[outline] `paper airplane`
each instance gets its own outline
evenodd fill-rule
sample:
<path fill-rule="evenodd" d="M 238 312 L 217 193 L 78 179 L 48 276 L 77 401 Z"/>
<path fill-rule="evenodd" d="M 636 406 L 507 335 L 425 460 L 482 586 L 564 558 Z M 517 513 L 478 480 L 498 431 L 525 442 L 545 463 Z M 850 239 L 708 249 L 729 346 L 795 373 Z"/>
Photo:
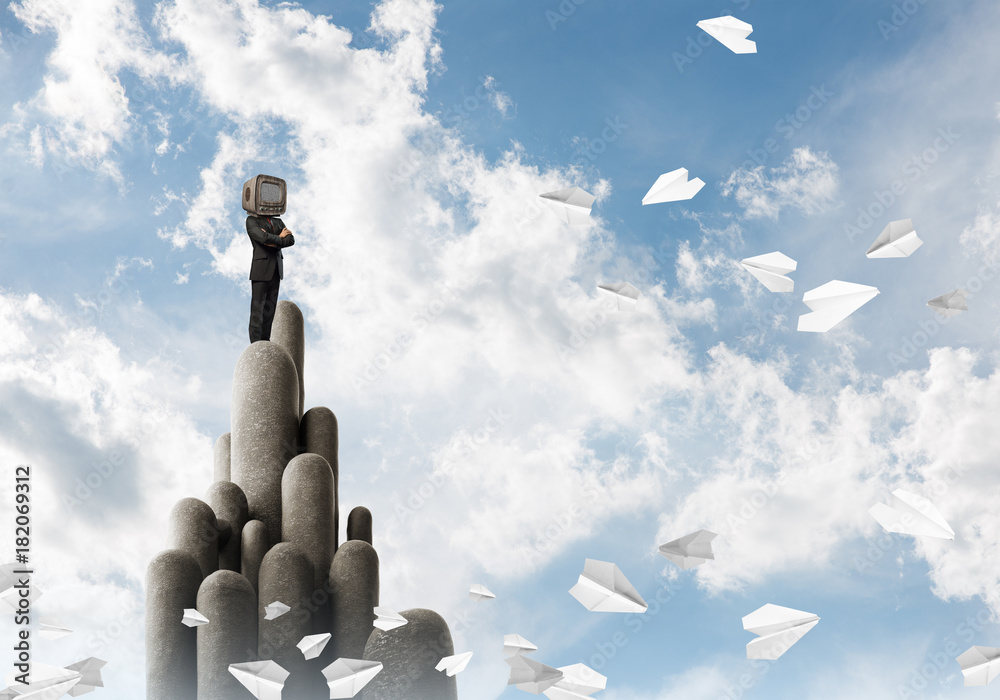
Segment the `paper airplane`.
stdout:
<path fill-rule="evenodd" d="M 473 655 L 472 651 L 445 657 L 441 659 L 435 667 L 436 671 L 445 671 L 448 676 L 453 676 L 465 669 Z"/>
<path fill-rule="evenodd" d="M 640 292 L 636 287 L 629 283 L 625 282 L 602 285 L 598 285 L 598 290 L 603 294 L 613 297 L 616 301 L 618 310 L 623 311 L 632 311 L 635 309 Z"/>
<path fill-rule="evenodd" d="M 563 672 L 563 678 L 558 681 L 550 688 L 543 692 L 552 700 L 558 700 L 583 697 L 589 696 L 606 688 L 607 678 L 596 671 L 581 663 L 577 663 L 569 666 L 559 667 L 559 671 Z"/>
<path fill-rule="evenodd" d="M 279 601 L 274 602 L 265 606 L 265 620 L 273 620 L 285 614 L 291 610 L 291 608 Z"/>
<path fill-rule="evenodd" d="M 492 599 L 496 596 L 486 588 L 485 585 L 479 584 L 475 584 L 470 587 L 469 598 L 479 601 L 487 599 Z"/>
<path fill-rule="evenodd" d="M 750 24 L 731 16 L 724 16 L 716 18 L 698 21 L 697 26 L 735 53 L 742 54 L 756 53 L 756 46 L 755 42 L 746 38 L 753 30 Z"/>
<path fill-rule="evenodd" d="M 322 671 L 329 687 L 330 699 L 352 698 L 383 669 L 382 662 L 345 658 L 339 658 Z"/>
<path fill-rule="evenodd" d="M 510 656 L 526 654 L 537 650 L 537 646 L 532 643 L 521 636 L 517 634 L 504 635 L 504 643 L 503 652 L 505 656 Z"/>
<path fill-rule="evenodd" d="M 317 658 L 323 651 L 332 637 L 332 633 L 323 633 L 314 635 L 304 636 L 296 646 L 300 649 L 307 660 Z"/>
<path fill-rule="evenodd" d="M 584 572 L 579 576 L 578 583 L 568 592 L 590 611 L 605 612 L 630 612 L 641 613 L 646 611 L 647 605 L 638 592 L 630 583 L 615 564 L 586 558 Z"/>
<path fill-rule="evenodd" d="M 373 624 L 376 627 L 384 631 L 388 631 L 407 624 L 407 620 L 397 613 L 384 607 L 375 607 L 374 611 L 377 617 Z"/>
<path fill-rule="evenodd" d="M 90 657 L 66 667 L 66 671 L 73 671 L 81 674 L 81 679 L 68 692 L 69 695 L 74 697 L 91 692 L 98 687 L 104 687 L 100 671 L 108 662 L 95 657 Z"/>
<path fill-rule="evenodd" d="M 966 299 L 968 292 L 964 289 L 957 289 L 926 302 L 928 306 L 941 316 L 947 318 L 968 310 Z"/>
<path fill-rule="evenodd" d="M 890 258 L 907 257 L 920 247 L 924 243 L 917 235 L 910 219 L 891 222 L 884 229 L 867 251 L 866 256 L 871 259 L 878 258 Z"/>
<path fill-rule="evenodd" d="M 688 181 L 688 171 L 684 168 L 680 168 L 660 175 L 641 201 L 643 205 L 685 200 L 689 200 L 695 196 L 705 184 L 699 177 Z"/>
<path fill-rule="evenodd" d="M 511 670 L 507 685 L 514 685 L 519 689 L 537 695 L 553 685 L 563 678 L 563 672 L 547 665 L 525 656 L 513 656 L 505 659 L 506 663 L 511 666 Z"/>
<path fill-rule="evenodd" d="M 980 646 L 973 646 L 955 659 L 961 667 L 964 678 L 964 686 L 984 686 L 993 681 L 1000 673 L 1000 648 L 996 648 Z"/>
<path fill-rule="evenodd" d="M 0 700 L 15 700 L 19 695 L 13 690 L 9 688 L 0 689 Z"/>
<path fill-rule="evenodd" d="M 785 275 L 796 270 L 797 262 L 779 251 L 770 253 L 741 260 L 741 265 L 765 286 L 771 292 L 792 292 L 794 287 L 794 281 Z"/>
<path fill-rule="evenodd" d="M 694 568 L 710 559 L 714 560 L 714 555 L 711 548 L 711 541 L 718 535 L 705 529 L 693 533 L 659 546 L 659 553 L 673 563 L 682 569 Z"/>
<path fill-rule="evenodd" d="M 16 671 L 7 676 L 8 690 L 13 692 L 18 700 L 55 700 L 70 692 L 82 679 L 82 675 L 79 671 L 53 666 L 32 660 L 27 684 L 14 681 Z"/>
<path fill-rule="evenodd" d="M 53 620 L 41 619 L 38 635 L 46 639 L 53 640 L 72 634 L 73 630 Z"/>
<path fill-rule="evenodd" d="M 194 608 L 188 608 L 183 611 L 182 623 L 190 627 L 195 627 L 209 623 L 209 620 Z"/>
<path fill-rule="evenodd" d="M 577 187 L 539 194 L 539 196 L 562 220 L 571 225 L 584 225 L 590 222 L 591 209 L 596 197 Z"/>
<path fill-rule="evenodd" d="M 892 505 L 879 503 L 870 508 L 869 512 L 887 532 L 897 533 L 915 536 L 925 536 L 953 540 L 955 533 L 930 501 L 922 496 L 897 488 L 892 494 Z"/>
<path fill-rule="evenodd" d="M 879 289 L 870 286 L 834 280 L 805 293 L 802 300 L 813 312 L 799 317 L 797 330 L 808 332 L 826 332 L 848 317 L 859 308 L 879 294 Z"/>
<path fill-rule="evenodd" d="M 42 590 L 37 587 L 29 574 L 16 573 L 24 569 L 24 565 L 13 562 L 0 566 L 0 599 L 10 606 L 12 610 L 17 610 L 21 599 L 21 583 L 26 582 L 29 590 L 28 601 L 32 606 L 42 594 Z"/>
<path fill-rule="evenodd" d="M 290 673 L 272 660 L 263 660 L 229 665 L 228 669 L 231 674 L 259 700 L 281 700 L 281 692 L 285 681 Z"/>
<path fill-rule="evenodd" d="M 814 614 L 771 604 L 767 604 L 742 618 L 744 629 L 758 635 L 758 639 L 753 640 L 746 645 L 748 659 L 763 659 L 776 660 L 817 624 L 820 618 Z"/>

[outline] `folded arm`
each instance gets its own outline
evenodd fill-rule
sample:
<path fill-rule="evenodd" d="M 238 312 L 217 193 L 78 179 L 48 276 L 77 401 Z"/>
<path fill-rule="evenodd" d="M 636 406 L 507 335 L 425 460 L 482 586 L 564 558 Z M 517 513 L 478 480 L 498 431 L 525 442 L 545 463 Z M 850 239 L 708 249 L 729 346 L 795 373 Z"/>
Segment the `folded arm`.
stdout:
<path fill-rule="evenodd" d="M 280 219 L 276 221 L 282 226 L 281 235 L 273 234 L 268 232 L 263 229 L 256 218 L 252 217 L 247 217 L 246 224 L 248 234 L 253 241 L 259 244 L 271 247 L 287 247 L 294 244 L 294 239 L 290 231 L 281 224 Z"/>

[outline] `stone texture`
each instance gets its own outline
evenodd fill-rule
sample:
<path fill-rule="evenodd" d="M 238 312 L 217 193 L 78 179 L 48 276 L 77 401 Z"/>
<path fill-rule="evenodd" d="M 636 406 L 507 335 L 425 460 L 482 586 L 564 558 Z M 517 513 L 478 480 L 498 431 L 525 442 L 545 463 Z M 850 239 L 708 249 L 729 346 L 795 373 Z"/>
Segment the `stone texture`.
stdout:
<path fill-rule="evenodd" d="M 170 514 L 168 524 L 168 548 L 186 551 L 193 556 L 198 563 L 204 578 L 218 569 L 218 550 L 219 528 L 216 516 L 213 510 L 207 503 L 195 498 L 184 498 L 176 503 Z"/>
<path fill-rule="evenodd" d="M 332 529 L 333 547 L 335 553 L 339 543 L 339 432 L 337 418 L 328 407 L 313 407 L 302 416 L 299 431 L 299 441 L 303 453 L 318 454 L 325 459 L 331 468 L 333 476 L 333 498 L 334 508 Z"/>
<path fill-rule="evenodd" d="M 456 678 L 434 668 L 443 657 L 455 654 L 453 641 L 445 620 L 435 612 L 425 609 L 410 609 L 399 613 L 407 620 L 407 624 L 389 631 L 374 629 L 366 645 L 363 658 L 383 662 L 383 670 L 359 693 L 358 700 L 396 700 L 403 698 L 410 700 L 458 700 Z"/>
<path fill-rule="evenodd" d="M 220 537 L 219 563 L 218 568 L 241 572 L 241 562 L 242 531 L 249 519 L 247 498 L 238 485 L 228 481 L 215 481 L 205 493 L 205 500 L 212 508 L 218 518 L 226 520 L 232 528 L 232 534 L 223 545 Z"/>
<path fill-rule="evenodd" d="M 329 582 L 332 599 L 332 609 L 333 657 L 361 658 L 375 619 L 374 608 L 379 605 L 379 561 L 375 549 L 366 542 L 356 540 L 345 542 L 338 550 L 331 565 Z"/>
<path fill-rule="evenodd" d="M 282 541 L 295 543 L 309 559 L 316 573 L 313 588 L 321 588 L 326 581 L 334 551 L 332 538 L 333 502 L 333 476 L 327 461 L 318 454 L 301 454 L 291 460 L 285 470 L 282 481 Z"/>
<path fill-rule="evenodd" d="M 214 470 L 213 481 L 231 481 L 231 433 L 227 432 L 219 437 L 214 445 L 213 460 L 213 468 Z"/>
<path fill-rule="evenodd" d="M 361 506 L 357 506 L 349 514 L 347 525 L 347 540 L 358 540 L 373 544 L 372 535 L 372 513 L 365 507 Z"/>
<path fill-rule="evenodd" d="M 292 359 L 280 345 L 266 340 L 249 345 L 240 356 L 234 373 L 232 405 L 232 481 L 241 487 L 247 496 L 251 518 L 265 522 L 271 543 L 281 539 L 281 475 L 288 461 L 298 453 L 298 377 Z"/>
<path fill-rule="evenodd" d="M 171 549 L 159 553 L 149 564 L 146 571 L 145 626 L 146 668 L 146 700 L 197 700 L 196 630 L 181 623 L 185 608 L 196 608 L 198 590 L 203 580 L 201 569 L 193 556 L 183 550 Z"/>
<path fill-rule="evenodd" d="M 256 592 L 258 589 L 259 570 L 262 561 L 270 546 L 266 527 L 261 521 L 251 520 L 244 526 L 242 534 L 241 561 L 241 573 L 251 584 Z"/>
<path fill-rule="evenodd" d="M 271 341 L 281 346 L 286 350 L 293 361 L 297 372 L 299 391 L 298 412 L 297 419 L 302 417 L 304 406 L 304 322 L 302 313 L 295 303 L 287 300 L 280 300 L 276 308 L 272 326 Z"/>
<path fill-rule="evenodd" d="M 228 670 L 229 664 L 257 661 L 257 597 L 249 581 L 239 573 L 221 569 L 205 579 L 198 592 L 197 609 L 211 622 L 197 627 L 197 670 L 198 700 L 246 700 L 247 691 Z"/>

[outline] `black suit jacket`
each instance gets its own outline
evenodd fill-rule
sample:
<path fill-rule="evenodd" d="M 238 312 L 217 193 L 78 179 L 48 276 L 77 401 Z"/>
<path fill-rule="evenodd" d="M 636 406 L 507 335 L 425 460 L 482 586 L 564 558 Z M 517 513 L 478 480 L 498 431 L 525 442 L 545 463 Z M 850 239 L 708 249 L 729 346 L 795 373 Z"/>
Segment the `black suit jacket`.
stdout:
<path fill-rule="evenodd" d="M 246 220 L 247 233 L 253 245 L 253 257 L 251 265 L 249 279 L 253 281 L 269 281 L 273 275 L 276 265 L 279 279 L 283 279 L 282 253 L 281 248 L 294 245 L 294 237 L 290 234 L 282 238 L 279 234 L 286 228 L 280 218 L 249 215 Z"/>

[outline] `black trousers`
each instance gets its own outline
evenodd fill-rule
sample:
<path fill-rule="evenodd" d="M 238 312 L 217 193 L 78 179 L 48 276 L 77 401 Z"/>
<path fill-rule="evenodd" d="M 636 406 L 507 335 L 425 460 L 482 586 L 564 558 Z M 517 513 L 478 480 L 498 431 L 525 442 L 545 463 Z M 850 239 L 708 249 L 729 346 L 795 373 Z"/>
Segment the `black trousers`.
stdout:
<path fill-rule="evenodd" d="M 249 324 L 249 336 L 251 344 L 259 340 L 270 340 L 273 319 L 275 312 L 279 294 L 280 278 L 276 268 L 270 281 L 251 281 L 251 304 Z"/>

